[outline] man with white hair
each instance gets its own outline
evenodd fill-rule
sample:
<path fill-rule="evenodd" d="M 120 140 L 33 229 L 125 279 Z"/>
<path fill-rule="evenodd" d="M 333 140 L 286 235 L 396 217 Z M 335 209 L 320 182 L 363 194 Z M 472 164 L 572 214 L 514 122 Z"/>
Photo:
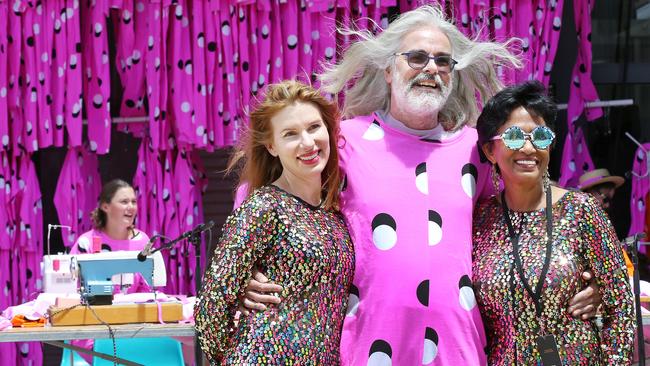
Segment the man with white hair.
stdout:
<path fill-rule="evenodd" d="M 473 41 L 464 36 L 435 6 L 424 6 L 403 14 L 378 35 L 353 31 L 346 32 L 361 38 L 345 52 L 340 63 L 329 68 L 321 75 L 323 89 L 330 93 L 340 93 L 353 80 L 355 85 L 345 91 L 344 115 L 350 119 L 342 122 L 341 162 L 346 178 L 342 194 L 342 208 L 355 246 L 356 268 L 341 340 L 341 364 L 346 365 L 482 365 L 486 363 L 484 330 L 472 288 L 472 211 L 479 196 L 491 193 L 488 166 L 480 162 L 476 132 L 472 127 L 478 115 L 477 96 L 484 102 L 503 87 L 496 74 L 496 66 L 521 67 L 521 61 L 508 51 L 509 44 Z M 243 305 L 254 308 L 250 301 L 268 302 L 269 298 L 258 293 L 280 287 L 265 287 L 254 281 Z"/>

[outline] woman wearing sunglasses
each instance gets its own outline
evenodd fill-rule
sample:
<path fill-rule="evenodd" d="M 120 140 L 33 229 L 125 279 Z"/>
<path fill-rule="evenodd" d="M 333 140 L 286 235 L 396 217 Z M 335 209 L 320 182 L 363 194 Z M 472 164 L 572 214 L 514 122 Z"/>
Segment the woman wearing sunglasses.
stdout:
<path fill-rule="evenodd" d="M 614 229 L 603 211 L 593 198 L 579 191 L 569 191 L 550 185 L 548 173 L 549 156 L 555 137 L 551 128 L 556 116 L 556 107 L 545 94 L 543 85 L 535 80 L 504 89 L 487 103 L 477 122 L 480 147 L 492 165 L 494 187 L 497 194 L 478 204 L 474 213 L 473 273 L 476 297 L 488 335 L 488 362 L 492 365 L 630 365 L 634 333 L 633 302 L 624 263 Z M 584 270 L 591 270 L 600 288 L 603 307 L 603 326 L 599 330 L 593 320 L 574 319 L 566 310 L 569 299 L 585 286 L 580 275 Z M 500 189 L 500 178 L 505 189 Z"/>

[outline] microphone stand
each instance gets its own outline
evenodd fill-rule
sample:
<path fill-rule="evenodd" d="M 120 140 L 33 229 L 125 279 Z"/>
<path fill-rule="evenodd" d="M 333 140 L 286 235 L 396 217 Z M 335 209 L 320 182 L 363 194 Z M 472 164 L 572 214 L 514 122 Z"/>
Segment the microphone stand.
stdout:
<path fill-rule="evenodd" d="M 630 255 L 634 270 L 633 277 L 633 290 L 635 302 L 637 329 L 637 342 L 638 348 L 639 366 L 646 366 L 645 357 L 645 344 L 643 326 L 642 308 L 640 298 L 640 279 L 638 257 L 638 247 L 640 239 L 644 238 L 645 234 L 643 233 L 638 233 L 633 236 L 625 239 L 624 242 Z"/>
<path fill-rule="evenodd" d="M 195 278 L 196 294 L 197 296 L 201 285 L 201 262 L 200 264 L 201 256 L 201 233 L 207 230 L 211 230 L 213 222 L 210 222 L 210 224 L 206 225 L 201 224 L 193 229 L 182 234 L 177 238 L 168 242 L 164 243 L 158 248 L 151 251 L 152 254 L 163 249 L 170 249 L 179 242 L 186 239 L 195 249 L 195 272 L 194 274 Z M 195 355 L 195 365 L 198 366 L 202 365 L 202 351 L 198 340 L 198 336 L 195 331 L 194 341 Z"/>

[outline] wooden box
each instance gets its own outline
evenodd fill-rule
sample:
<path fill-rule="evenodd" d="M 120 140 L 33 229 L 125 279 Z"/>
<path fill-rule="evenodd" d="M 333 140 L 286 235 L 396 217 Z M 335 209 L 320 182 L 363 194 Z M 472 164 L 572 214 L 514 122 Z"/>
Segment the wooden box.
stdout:
<path fill-rule="evenodd" d="M 158 304 L 150 303 L 145 304 L 96 305 L 91 306 L 95 314 L 86 306 L 80 306 L 67 310 L 51 306 L 48 312 L 50 323 L 54 326 L 87 325 L 97 325 L 103 323 L 97 317 L 106 323 L 111 324 L 146 323 L 158 323 Z M 177 322 L 183 318 L 182 309 L 182 304 L 178 303 L 161 303 L 162 318 L 164 322 Z"/>

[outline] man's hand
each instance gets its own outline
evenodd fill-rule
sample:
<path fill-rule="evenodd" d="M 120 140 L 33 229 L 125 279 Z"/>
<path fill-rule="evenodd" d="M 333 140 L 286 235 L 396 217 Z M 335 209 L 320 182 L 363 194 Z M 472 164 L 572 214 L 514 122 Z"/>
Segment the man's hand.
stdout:
<path fill-rule="evenodd" d="M 575 318 L 585 320 L 594 317 L 602 301 L 599 290 L 599 287 L 593 279 L 593 274 L 589 271 L 582 272 L 582 279 L 589 282 L 588 286 L 573 297 L 569 302 L 568 312 Z"/>
<path fill-rule="evenodd" d="M 251 310 L 264 311 L 268 307 L 264 304 L 278 304 L 282 300 L 274 293 L 279 293 L 283 290 L 282 286 L 271 283 L 256 267 L 253 271 L 253 276 L 249 282 L 242 297 L 240 297 L 239 311 L 244 315 L 248 315 Z"/>

